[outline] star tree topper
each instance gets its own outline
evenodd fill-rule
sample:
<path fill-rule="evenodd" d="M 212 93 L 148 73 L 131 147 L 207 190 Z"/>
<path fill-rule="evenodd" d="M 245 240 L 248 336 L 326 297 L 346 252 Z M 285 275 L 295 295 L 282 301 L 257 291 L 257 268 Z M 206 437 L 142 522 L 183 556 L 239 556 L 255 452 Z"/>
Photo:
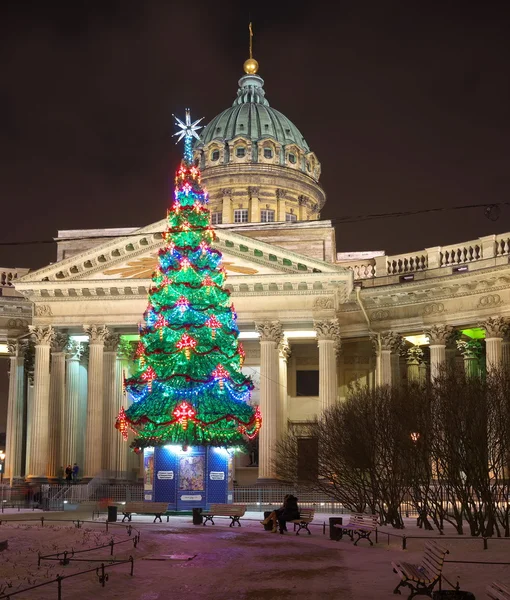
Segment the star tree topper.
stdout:
<path fill-rule="evenodd" d="M 184 138 L 185 147 L 184 154 L 184 158 L 188 163 L 192 163 L 192 142 L 193 138 L 200 139 L 197 131 L 203 127 L 198 125 L 203 119 L 203 117 L 197 120 L 192 123 L 191 121 L 190 108 L 185 108 L 185 118 L 184 122 L 174 115 L 173 114 L 178 130 L 173 136 L 178 136 L 176 144 L 177 143 Z"/>

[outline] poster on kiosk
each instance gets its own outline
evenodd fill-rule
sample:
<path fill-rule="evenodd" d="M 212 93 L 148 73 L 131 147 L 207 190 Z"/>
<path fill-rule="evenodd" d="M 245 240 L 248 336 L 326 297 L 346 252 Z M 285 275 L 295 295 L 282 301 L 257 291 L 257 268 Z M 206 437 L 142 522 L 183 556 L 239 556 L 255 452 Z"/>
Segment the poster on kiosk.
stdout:
<path fill-rule="evenodd" d="M 171 445 L 163 447 L 144 449 L 144 497 L 146 501 L 168 502 L 169 510 L 184 511 L 189 511 L 194 508 L 208 509 L 211 503 L 223 503 L 232 502 L 232 453 L 225 448 L 217 447 L 189 447 L 185 449 L 178 445 Z"/>

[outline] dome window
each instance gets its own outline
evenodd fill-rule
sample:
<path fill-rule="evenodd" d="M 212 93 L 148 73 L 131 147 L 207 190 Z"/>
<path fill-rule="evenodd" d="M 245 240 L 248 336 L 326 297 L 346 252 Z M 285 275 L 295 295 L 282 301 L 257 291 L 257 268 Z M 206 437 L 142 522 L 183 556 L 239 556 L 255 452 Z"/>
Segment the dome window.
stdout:
<path fill-rule="evenodd" d="M 236 152 L 236 156 L 239 158 L 244 158 L 246 154 L 246 148 L 243 146 L 239 146 L 241 147 L 237 147 Z"/>
<path fill-rule="evenodd" d="M 307 161 L 306 166 L 308 171 L 310 172 L 311 170 L 311 165 L 309 161 Z"/>
<path fill-rule="evenodd" d="M 266 159 L 270 159 L 273 157 L 273 153 L 271 148 L 267 147 L 265 147 L 263 152 L 265 160 Z"/>
<path fill-rule="evenodd" d="M 289 153 L 288 158 L 288 159 L 291 164 L 295 164 L 296 162 L 296 155 L 292 153 Z"/>
<path fill-rule="evenodd" d="M 218 161 L 220 157 L 220 153 L 219 150 L 214 150 L 211 154 L 211 161 Z"/>

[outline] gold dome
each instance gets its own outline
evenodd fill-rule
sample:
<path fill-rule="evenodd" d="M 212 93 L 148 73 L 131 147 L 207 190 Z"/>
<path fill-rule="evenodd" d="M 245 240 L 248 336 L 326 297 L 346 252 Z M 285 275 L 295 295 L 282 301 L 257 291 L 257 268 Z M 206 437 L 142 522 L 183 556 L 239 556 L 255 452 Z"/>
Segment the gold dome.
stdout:
<path fill-rule="evenodd" d="M 252 75 L 257 73 L 259 67 L 258 63 L 255 59 L 251 58 L 248 58 L 244 63 L 243 67 L 246 74 L 248 74 Z"/>

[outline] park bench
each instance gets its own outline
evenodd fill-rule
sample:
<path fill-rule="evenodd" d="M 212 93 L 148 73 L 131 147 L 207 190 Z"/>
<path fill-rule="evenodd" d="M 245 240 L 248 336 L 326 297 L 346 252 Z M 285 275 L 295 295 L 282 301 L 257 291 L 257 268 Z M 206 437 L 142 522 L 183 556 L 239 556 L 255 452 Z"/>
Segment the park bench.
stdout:
<path fill-rule="evenodd" d="M 209 510 L 204 510 L 203 515 L 205 519 L 203 523 L 204 527 L 209 520 L 214 525 L 213 517 L 229 517 L 231 520 L 229 527 L 231 527 L 236 524 L 241 527 L 240 518 L 246 513 L 246 505 L 222 504 L 218 503 L 216 504 L 211 504 Z"/>
<path fill-rule="evenodd" d="M 355 513 L 350 517 L 348 525 L 338 524 L 334 526 L 340 529 L 342 534 L 345 533 L 354 541 L 354 535 L 358 536 L 354 544 L 356 546 L 360 539 L 367 539 L 372 547 L 373 543 L 369 536 L 376 530 L 378 523 L 378 515 L 361 513 Z"/>
<path fill-rule="evenodd" d="M 445 556 L 449 551 L 443 546 L 434 541 L 426 542 L 423 558 L 420 564 L 401 562 L 392 562 L 393 571 L 399 575 L 401 580 L 392 593 L 400 594 L 400 586 L 406 586 L 411 589 L 411 593 L 408 598 L 410 599 L 419 594 L 431 596 L 433 588 L 440 579 L 444 564 Z"/>
<path fill-rule="evenodd" d="M 128 502 L 120 508 L 123 515 L 122 523 L 126 520 L 131 521 L 132 517 L 132 514 L 145 515 L 154 515 L 154 523 L 158 520 L 162 522 L 161 516 L 168 511 L 168 502 L 148 502 L 140 501 L 136 502 Z M 167 522 L 170 520 L 167 514 Z"/>
<path fill-rule="evenodd" d="M 502 585 L 502 584 L 497 582 L 493 582 L 487 589 L 487 597 L 491 600 L 510 600 L 510 587 Z"/>
<path fill-rule="evenodd" d="M 312 522 L 314 517 L 315 509 L 311 508 L 301 508 L 300 515 L 299 519 L 291 520 L 293 521 L 289 521 L 294 524 L 294 530 L 296 530 L 296 525 L 298 528 L 295 535 L 299 535 L 299 533 L 303 528 L 307 531 L 310 536 L 311 534 L 308 525 Z"/>

